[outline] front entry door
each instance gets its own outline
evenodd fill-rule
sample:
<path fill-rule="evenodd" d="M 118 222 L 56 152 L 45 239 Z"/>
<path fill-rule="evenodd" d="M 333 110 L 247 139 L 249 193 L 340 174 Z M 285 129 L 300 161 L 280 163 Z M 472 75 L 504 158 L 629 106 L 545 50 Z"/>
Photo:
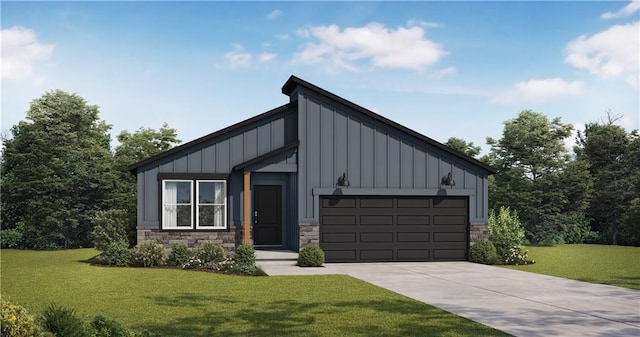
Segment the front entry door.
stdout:
<path fill-rule="evenodd" d="M 254 188 L 254 224 L 253 231 L 254 245 L 282 245 L 282 191 L 281 186 L 275 185 L 256 185 Z"/>

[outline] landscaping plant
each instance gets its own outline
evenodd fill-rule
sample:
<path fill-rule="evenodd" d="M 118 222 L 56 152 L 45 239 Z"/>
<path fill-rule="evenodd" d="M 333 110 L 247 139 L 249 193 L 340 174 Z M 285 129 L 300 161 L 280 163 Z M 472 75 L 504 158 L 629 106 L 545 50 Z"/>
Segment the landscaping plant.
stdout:
<path fill-rule="evenodd" d="M 482 240 L 475 243 L 474 245 L 470 247 L 469 256 L 469 260 L 472 262 L 490 265 L 498 263 L 500 259 L 497 254 L 496 249 L 492 242 L 486 240 Z"/>
<path fill-rule="evenodd" d="M 297 264 L 302 267 L 317 267 L 322 266 L 325 260 L 325 255 L 322 249 L 318 245 L 314 244 L 308 244 L 300 249 Z"/>
<path fill-rule="evenodd" d="M 78 317 L 74 309 L 67 308 L 53 304 L 49 304 L 45 309 L 41 316 L 41 324 L 45 331 L 53 333 L 55 336 L 74 337 L 83 337 L 87 336 L 84 323 L 81 318 Z"/>
<path fill-rule="evenodd" d="M 221 262 L 225 261 L 227 256 L 224 248 L 221 244 L 212 242 L 205 241 L 198 244 L 195 254 L 195 258 L 201 261 L 202 264 L 209 265 L 223 263 Z"/>
<path fill-rule="evenodd" d="M 232 265 L 232 271 L 236 273 L 247 274 L 254 274 L 256 267 L 256 259 L 255 252 L 254 248 L 250 245 L 240 244 L 236 249 L 236 250 Z"/>
<path fill-rule="evenodd" d="M 494 245 L 498 254 L 501 258 L 505 258 L 511 248 L 515 246 L 521 246 L 525 240 L 525 231 L 521 224 L 516 211 L 511 211 L 509 207 L 501 207 L 497 215 L 494 211 L 490 211 L 490 214 L 488 222 L 488 238 Z"/>
<path fill-rule="evenodd" d="M 26 309 L 19 305 L 13 304 L 3 299 L 0 302 L 1 309 L 0 330 L 1 336 L 20 337 L 30 337 L 35 335 L 37 331 L 37 326 L 34 317 L 28 313 Z"/>
<path fill-rule="evenodd" d="M 159 266 L 164 265 L 166 261 L 167 257 L 166 251 L 161 245 L 157 244 L 155 240 L 151 240 L 138 244 L 133 250 L 132 257 L 132 261 L 134 265 L 146 267 Z"/>
<path fill-rule="evenodd" d="M 117 266 L 121 267 L 128 266 L 131 262 L 132 250 L 128 248 L 128 244 L 125 240 L 122 240 L 111 243 L 104 252 L 100 255 L 98 260 L 107 265 L 112 266 Z"/>
<path fill-rule="evenodd" d="M 184 266 L 189 260 L 191 256 L 191 253 L 186 245 L 179 243 L 172 245 L 172 249 L 167 263 L 171 266 Z"/>

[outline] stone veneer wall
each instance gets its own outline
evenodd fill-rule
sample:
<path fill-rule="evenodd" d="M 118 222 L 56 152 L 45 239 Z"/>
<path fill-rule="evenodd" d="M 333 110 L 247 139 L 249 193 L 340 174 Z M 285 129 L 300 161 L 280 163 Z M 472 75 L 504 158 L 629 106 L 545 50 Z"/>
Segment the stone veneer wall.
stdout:
<path fill-rule="evenodd" d="M 299 223 L 299 249 L 308 244 L 319 244 L 319 223 Z"/>
<path fill-rule="evenodd" d="M 472 245 L 477 242 L 482 240 L 486 240 L 488 239 L 488 235 L 487 228 L 488 227 L 487 223 L 471 223 L 470 226 L 470 244 Z"/>
<path fill-rule="evenodd" d="M 158 229 L 137 229 L 137 243 L 154 240 L 158 243 L 163 245 L 166 249 L 170 249 L 175 244 L 180 243 L 184 244 L 189 248 L 195 248 L 199 242 L 205 241 L 209 241 L 222 244 L 225 249 L 231 253 L 235 252 L 236 245 L 242 243 L 242 228 L 232 228 L 228 231 L 209 232 L 191 231 L 187 232 L 175 231 L 161 231 Z"/>

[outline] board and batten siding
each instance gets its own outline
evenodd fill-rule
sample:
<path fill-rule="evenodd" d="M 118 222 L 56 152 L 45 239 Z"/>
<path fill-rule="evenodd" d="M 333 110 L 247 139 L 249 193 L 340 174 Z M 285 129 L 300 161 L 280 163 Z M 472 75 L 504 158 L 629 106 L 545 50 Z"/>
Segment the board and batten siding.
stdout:
<path fill-rule="evenodd" d="M 318 222 L 318 195 L 338 194 L 367 195 L 444 195 L 469 196 L 469 219 L 471 223 L 486 223 L 488 216 L 486 212 L 488 200 L 487 186 L 488 172 L 406 133 L 312 91 L 299 87 L 292 95 L 292 101 L 297 100 L 298 110 L 298 131 L 300 142 L 298 157 L 298 170 L 299 198 L 298 202 L 299 222 Z M 336 189 L 337 179 L 344 171 L 350 183 L 350 188 Z M 451 172 L 456 183 L 454 187 L 440 186 L 441 179 Z"/>
<path fill-rule="evenodd" d="M 204 173 L 227 174 L 231 175 L 228 184 L 228 195 L 233 196 L 228 200 L 229 208 L 229 225 L 240 225 L 241 218 L 242 186 L 241 173 L 231 174 L 234 166 L 255 158 L 297 140 L 297 116 L 295 107 L 291 107 L 281 113 L 255 122 L 232 132 L 213 139 L 165 158 L 161 161 L 152 163 L 139 169 L 137 175 L 137 190 L 138 228 L 159 228 L 159 186 L 157 178 L 159 173 Z M 286 165 L 296 165 L 298 155 L 294 152 L 277 156 L 269 160 L 269 164 Z"/>

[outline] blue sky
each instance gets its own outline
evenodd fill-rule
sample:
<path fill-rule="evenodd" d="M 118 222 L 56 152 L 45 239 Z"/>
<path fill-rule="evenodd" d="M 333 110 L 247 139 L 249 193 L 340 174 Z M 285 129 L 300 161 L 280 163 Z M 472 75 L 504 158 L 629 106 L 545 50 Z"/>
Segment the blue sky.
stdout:
<path fill-rule="evenodd" d="M 164 122 L 177 129 L 180 140 L 187 142 L 285 103 L 289 100 L 279 90 L 290 75 L 295 75 L 439 141 L 458 136 L 488 150 L 485 137 L 500 138 L 504 121 L 515 118 L 521 110 L 532 109 L 582 129 L 584 123 L 600 121 L 608 109 L 623 116 L 619 123 L 629 130 L 639 128 L 640 102 L 639 86 L 640 2 L 224 2 L 1 2 L 2 54 L 2 130 L 4 134 L 24 116 L 31 100 L 54 88 L 74 92 L 100 107 L 101 118 L 113 125 L 113 137 L 122 130 L 132 131 L 142 126 L 157 128 Z"/>

